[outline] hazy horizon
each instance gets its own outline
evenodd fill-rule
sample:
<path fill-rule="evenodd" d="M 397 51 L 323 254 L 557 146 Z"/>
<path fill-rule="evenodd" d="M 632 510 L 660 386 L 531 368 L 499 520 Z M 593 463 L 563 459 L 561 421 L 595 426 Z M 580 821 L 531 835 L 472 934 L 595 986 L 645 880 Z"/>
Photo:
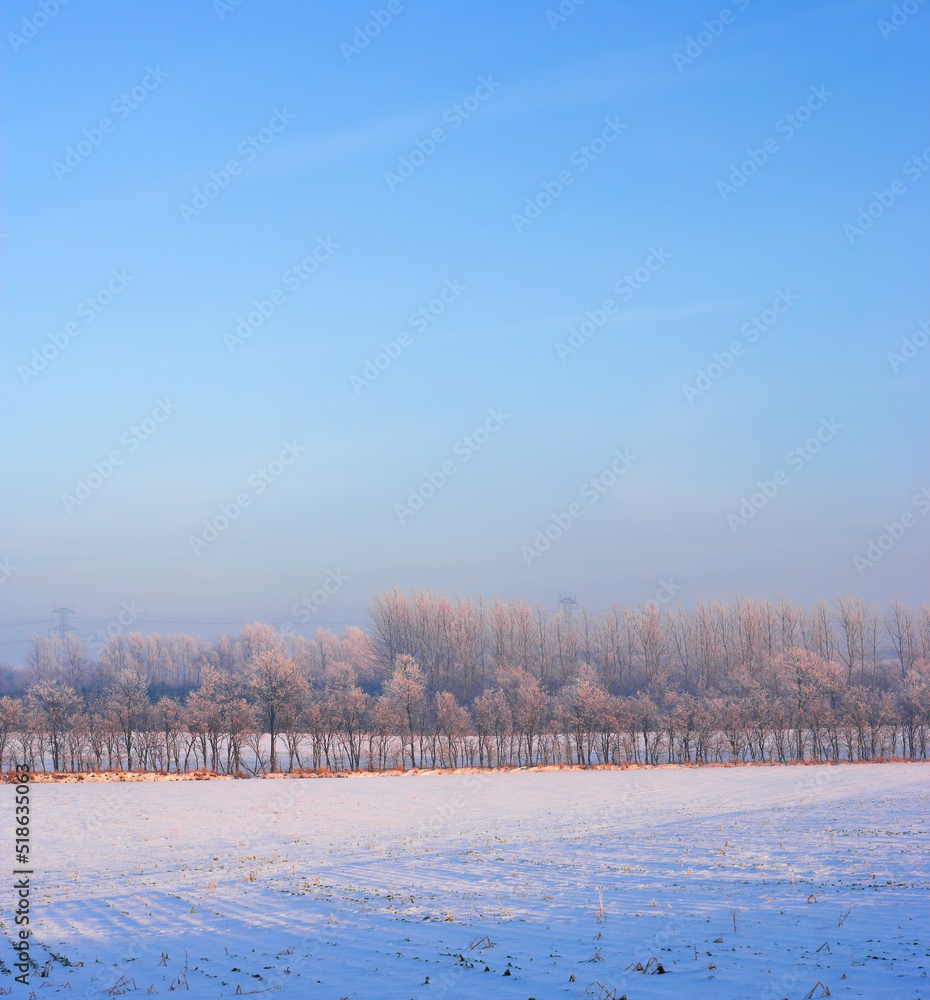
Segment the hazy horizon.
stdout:
<path fill-rule="evenodd" d="M 892 18 L 892 3 L 608 5 L 529 2 L 490 9 L 421 0 L 301 6 L 228 0 L 107 5 L 14 1 L 3 5 L 4 154 L 4 537 L 0 549 L 0 660 L 17 664 L 52 607 L 75 608 L 91 633 L 134 606 L 140 631 L 195 631 L 183 623 L 291 622 L 294 606 L 337 578 L 307 627 L 365 623 L 369 598 L 393 585 L 473 598 L 521 599 L 553 609 L 566 594 L 592 610 L 646 602 L 670 584 L 681 607 L 741 595 L 812 603 L 853 592 L 878 605 L 927 601 L 930 477 L 926 459 L 930 146 L 918 94 L 927 91 L 927 9 Z"/>

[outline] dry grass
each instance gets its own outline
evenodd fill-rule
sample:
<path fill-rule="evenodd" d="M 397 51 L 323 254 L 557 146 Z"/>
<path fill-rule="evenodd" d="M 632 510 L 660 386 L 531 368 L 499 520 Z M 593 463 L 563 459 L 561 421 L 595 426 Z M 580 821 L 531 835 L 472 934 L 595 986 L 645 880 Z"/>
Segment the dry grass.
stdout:
<path fill-rule="evenodd" d="M 589 986 L 585 992 L 586 996 L 596 996 L 596 1000 L 628 1000 L 625 993 L 621 997 L 617 997 L 616 988 L 610 988 L 599 982 L 596 981 Z M 592 992 L 595 988 L 598 992 L 595 994 Z M 574 981 L 573 975 L 569 981 Z"/>
<path fill-rule="evenodd" d="M 121 976 L 120 978 L 112 987 L 105 991 L 107 996 L 117 996 L 137 989 L 134 979 L 131 979 L 125 976 Z"/>
<path fill-rule="evenodd" d="M 305 767 L 291 771 L 249 775 L 241 771 L 234 774 L 226 774 L 203 769 L 182 773 L 164 771 L 112 770 L 81 772 L 33 772 L 29 779 L 34 783 L 112 782 L 218 780 L 285 780 L 331 778 L 362 778 L 404 776 L 581 771 L 604 771 L 730 768 L 780 768 L 796 766 L 811 767 L 841 767 L 877 764 L 899 764 L 926 765 L 928 761 L 903 758 L 876 758 L 862 761 L 815 761 L 761 762 L 757 761 L 731 762 L 694 762 L 667 764 L 620 763 L 590 764 L 504 765 L 492 767 L 427 768 L 339 771 L 328 767 L 317 769 Z M 0 772 L 0 783 L 17 783 L 16 773 Z"/>
<path fill-rule="evenodd" d="M 663 974 L 667 972 L 657 958 L 652 955 L 644 966 L 638 961 L 627 966 L 624 971 L 635 971 L 650 975 Z"/>
<path fill-rule="evenodd" d="M 816 998 L 832 996 L 830 990 L 822 982 L 818 981 L 806 996 L 804 1000 L 814 1000 L 816 991 L 819 986 L 821 992 L 816 994 Z"/>

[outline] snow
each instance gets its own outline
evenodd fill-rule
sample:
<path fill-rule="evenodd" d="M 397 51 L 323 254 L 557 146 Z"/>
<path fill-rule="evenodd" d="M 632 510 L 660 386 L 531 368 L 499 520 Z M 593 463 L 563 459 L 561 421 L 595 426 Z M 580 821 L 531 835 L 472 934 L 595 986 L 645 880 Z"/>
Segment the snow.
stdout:
<path fill-rule="evenodd" d="M 664 768 L 347 777 L 338 779 L 45 784 L 33 785 L 35 961 L 53 960 L 48 979 L 33 971 L 29 988 L 0 979 L 23 997 L 45 985 L 43 996 L 100 997 L 125 978 L 131 992 L 167 993 L 173 984 L 187 996 L 216 997 L 253 993 L 283 998 L 535 998 L 627 995 L 633 998 L 801 998 L 822 982 L 834 997 L 930 998 L 928 765 L 900 763 L 810 767 Z M 0 896 L 2 927 L 11 934 L 12 882 Z M 668 975 L 648 975 L 627 966 L 660 961 Z M 13 785 L 0 788 L 11 817 Z M 1 958 L 11 967 L 12 951 L 5 944 Z"/>

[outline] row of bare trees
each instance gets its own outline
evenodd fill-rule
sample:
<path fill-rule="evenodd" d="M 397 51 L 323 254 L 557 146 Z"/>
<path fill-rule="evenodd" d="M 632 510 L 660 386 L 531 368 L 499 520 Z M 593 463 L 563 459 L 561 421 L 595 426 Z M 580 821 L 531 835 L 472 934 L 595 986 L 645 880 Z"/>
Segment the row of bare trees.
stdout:
<path fill-rule="evenodd" d="M 655 602 L 636 609 L 613 607 L 599 615 L 583 610 L 575 618 L 530 608 L 522 602 L 495 602 L 489 607 L 470 601 L 453 602 L 418 591 L 409 596 L 395 590 L 378 597 L 372 605 L 372 643 L 379 662 L 388 666 L 399 652 L 411 655 L 422 665 L 433 688 L 454 690 L 465 701 L 488 680 L 488 670 L 517 666 L 534 675 L 549 692 L 568 684 L 585 664 L 597 672 L 602 688 L 617 693 L 630 693 L 652 687 L 670 687 L 695 694 L 730 688 L 735 672 L 764 669 L 779 654 L 798 647 L 845 667 L 847 683 L 875 686 L 890 655 L 903 678 L 917 659 L 930 659 L 930 605 L 916 611 L 895 600 L 884 614 L 855 596 L 839 596 L 835 610 L 821 600 L 809 611 L 792 602 L 740 599 L 728 604 L 701 602 L 693 614 L 676 609 L 663 613 Z"/>
<path fill-rule="evenodd" d="M 925 758 L 930 727 L 930 607 L 916 611 L 896 601 L 883 614 L 854 597 L 840 598 L 834 611 L 822 601 L 809 611 L 792 604 L 750 600 L 701 605 L 691 614 L 652 606 L 570 616 L 532 611 L 522 602 L 471 602 L 392 590 L 372 601 L 370 633 L 352 628 L 337 636 L 321 629 L 312 639 L 281 635 L 267 625 L 253 625 L 211 644 L 195 638 L 133 635 L 113 637 L 92 661 L 75 642 L 35 639 L 23 675 L 24 695 L 0 698 L 0 768 L 21 760 L 38 767 L 77 771 L 124 768 L 176 771 L 205 768 L 232 773 L 301 768 L 333 769 L 554 763 L 862 760 L 893 756 Z"/>

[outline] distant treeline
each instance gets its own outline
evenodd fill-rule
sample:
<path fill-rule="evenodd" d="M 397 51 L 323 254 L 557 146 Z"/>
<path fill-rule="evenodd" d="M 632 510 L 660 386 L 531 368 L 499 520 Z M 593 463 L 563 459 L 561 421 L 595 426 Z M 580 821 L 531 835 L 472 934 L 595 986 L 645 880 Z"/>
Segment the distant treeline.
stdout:
<path fill-rule="evenodd" d="M 649 606 L 567 614 L 534 609 L 521 602 L 476 602 L 391 590 L 372 600 L 370 632 L 351 627 L 338 636 L 320 628 L 312 639 L 256 624 L 211 643 L 185 635 L 130 634 L 111 637 L 92 660 L 75 635 L 58 641 L 35 636 L 23 671 L 4 668 L 0 682 L 10 694 L 0 697 L 0 769 L 19 761 L 56 770 L 142 769 L 176 771 L 205 767 L 231 773 L 301 768 L 341 769 L 550 763 L 859 760 L 892 757 L 926 758 L 930 718 L 930 605 L 915 610 L 897 601 L 881 612 L 854 595 L 805 609 L 791 602 L 742 599 L 727 604 L 702 602 L 694 613 Z"/>

